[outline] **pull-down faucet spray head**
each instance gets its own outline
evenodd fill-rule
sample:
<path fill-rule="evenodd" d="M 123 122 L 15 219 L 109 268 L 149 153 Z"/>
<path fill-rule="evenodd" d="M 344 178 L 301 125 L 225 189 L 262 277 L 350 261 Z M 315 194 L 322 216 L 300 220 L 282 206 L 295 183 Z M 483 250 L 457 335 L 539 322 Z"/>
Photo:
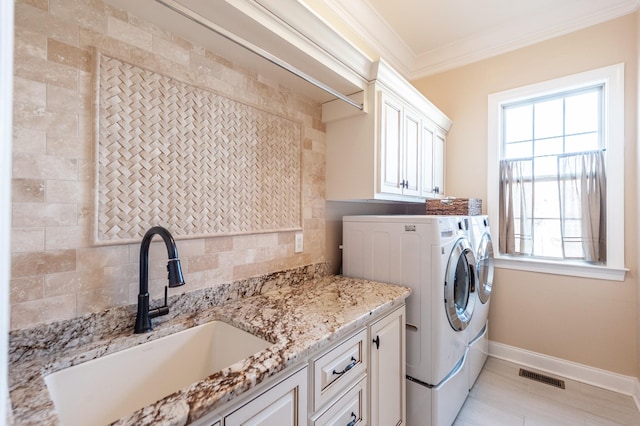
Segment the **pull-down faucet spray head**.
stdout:
<path fill-rule="evenodd" d="M 181 268 L 180 260 L 176 257 L 175 259 L 170 259 L 167 264 L 168 276 L 168 286 L 171 288 L 179 287 L 185 284 Z M 176 254 L 177 257 L 177 251 Z"/>

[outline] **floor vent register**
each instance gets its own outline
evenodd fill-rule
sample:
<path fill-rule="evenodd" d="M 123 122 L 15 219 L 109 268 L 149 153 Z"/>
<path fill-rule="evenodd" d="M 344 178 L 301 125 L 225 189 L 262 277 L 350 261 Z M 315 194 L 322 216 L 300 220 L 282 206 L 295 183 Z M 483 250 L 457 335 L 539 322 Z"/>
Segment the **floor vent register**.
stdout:
<path fill-rule="evenodd" d="M 519 372 L 519 376 L 527 378 L 533 380 L 562 389 L 565 389 L 565 384 L 564 380 L 562 380 L 541 374 L 531 371 L 520 368 Z"/>

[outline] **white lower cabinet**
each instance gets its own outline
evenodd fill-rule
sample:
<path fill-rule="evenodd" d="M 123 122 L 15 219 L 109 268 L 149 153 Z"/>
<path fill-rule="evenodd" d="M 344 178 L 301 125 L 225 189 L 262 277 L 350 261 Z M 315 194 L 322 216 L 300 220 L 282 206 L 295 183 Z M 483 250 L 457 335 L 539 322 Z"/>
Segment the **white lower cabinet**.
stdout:
<path fill-rule="evenodd" d="M 360 376 L 366 374 L 367 368 L 367 349 L 366 345 L 367 331 L 363 329 L 343 342 L 312 359 L 310 363 L 312 374 L 313 404 L 312 411 L 318 411 L 330 401 L 353 385 Z"/>
<path fill-rule="evenodd" d="M 374 317 L 367 327 L 315 358 L 311 361 L 312 383 L 312 413 L 310 419 L 310 426 L 338 425 L 343 426 L 367 425 L 376 426 L 391 426 L 406 425 L 405 392 L 405 305 L 382 317 Z M 335 377 L 332 383 L 326 382 L 326 377 L 331 377 L 330 372 Z"/>
<path fill-rule="evenodd" d="M 338 399 L 324 411 L 312 417 L 310 424 L 313 426 L 347 426 L 366 425 L 368 417 L 367 414 L 367 383 L 366 376 L 362 376 L 358 382 L 354 385 L 342 396 Z"/>
<path fill-rule="evenodd" d="M 368 366 L 367 329 L 363 328 L 355 334 L 337 345 L 320 354 L 311 360 L 312 404 L 312 412 L 310 424 L 314 426 L 327 425 L 353 426 L 367 424 L 367 378 L 366 374 Z"/>
<path fill-rule="evenodd" d="M 369 372 L 370 390 L 370 425 L 375 426 L 394 426 L 406 424 L 405 393 L 405 311 L 404 307 L 389 314 L 383 318 L 373 323 L 370 327 L 370 368 Z"/>
<path fill-rule="evenodd" d="M 307 422 L 307 366 L 298 371 L 224 417 L 224 426 L 256 425 L 267 426 L 304 426 Z"/>
<path fill-rule="evenodd" d="M 382 426 L 405 425 L 405 309 L 404 305 L 388 314 L 373 316 L 370 322 L 347 337 L 311 356 L 291 374 L 282 373 L 284 379 L 270 378 L 272 384 L 265 384 L 194 423 L 199 426 L 254 426 L 330 426 Z"/>

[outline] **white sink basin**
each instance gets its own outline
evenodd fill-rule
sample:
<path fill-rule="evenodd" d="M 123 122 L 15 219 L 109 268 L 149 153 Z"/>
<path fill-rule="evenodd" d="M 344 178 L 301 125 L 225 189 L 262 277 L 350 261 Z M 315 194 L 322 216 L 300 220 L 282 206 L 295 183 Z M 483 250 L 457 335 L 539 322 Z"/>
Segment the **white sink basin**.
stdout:
<path fill-rule="evenodd" d="M 53 373 L 44 378 L 62 425 L 103 425 L 114 421 L 229 366 L 269 347 L 271 343 L 220 321 L 215 321 L 127 349 Z"/>

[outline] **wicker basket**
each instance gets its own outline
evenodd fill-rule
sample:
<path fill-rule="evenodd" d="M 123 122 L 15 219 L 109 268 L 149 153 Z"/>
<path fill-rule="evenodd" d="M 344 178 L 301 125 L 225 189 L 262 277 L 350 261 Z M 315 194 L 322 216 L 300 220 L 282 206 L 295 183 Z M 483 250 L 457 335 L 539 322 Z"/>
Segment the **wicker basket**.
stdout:
<path fill-rule="evenodd" d="M 473 198 L 446 198 L 444 199 L 430 199 L 426 200 L 426 214 L 431 215 L 481 215 L 482 213 L 482 200 Z"/>

